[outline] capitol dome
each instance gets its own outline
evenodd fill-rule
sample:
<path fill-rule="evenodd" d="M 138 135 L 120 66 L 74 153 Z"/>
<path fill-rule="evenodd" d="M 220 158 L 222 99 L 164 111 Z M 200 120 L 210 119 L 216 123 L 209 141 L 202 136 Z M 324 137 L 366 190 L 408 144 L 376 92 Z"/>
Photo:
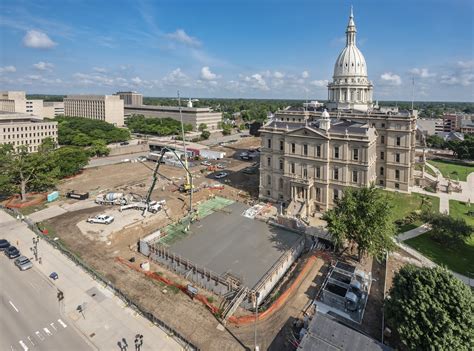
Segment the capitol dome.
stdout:
<path fill-rule="evenodd" d="M 348 109 L 366 111 L 372 108 L 372 92 L 373 88 L 372 84 L 368 79 L 366 62 L 363 55 L 356 45 L 356 28 L 352 8 L 346 30 L 346 44 L 336 60 L 334 67 L 333 81 L 328 84 L 328 108 L 332 110 Z"/>

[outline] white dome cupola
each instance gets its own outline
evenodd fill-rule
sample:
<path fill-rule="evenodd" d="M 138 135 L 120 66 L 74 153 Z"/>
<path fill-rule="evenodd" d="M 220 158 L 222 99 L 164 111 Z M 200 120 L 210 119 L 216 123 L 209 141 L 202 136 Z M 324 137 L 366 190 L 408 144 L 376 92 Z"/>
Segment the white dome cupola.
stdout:
<path fill-rule="evenodd" d="M 346 30 L 346 45 L 339 55 L 334 66 L 333 82 L 328 85 L 328 100 L 331 102 L 327 105 L 331 109 L 352 109 L 365 111 L 372 107 L 372 85 L 367 76 L 367 67 L 365 59 L 363 55 L 356 45 L 356 35 L 357 31 L 354 19 L 352 6 L 348 24 Z"/>

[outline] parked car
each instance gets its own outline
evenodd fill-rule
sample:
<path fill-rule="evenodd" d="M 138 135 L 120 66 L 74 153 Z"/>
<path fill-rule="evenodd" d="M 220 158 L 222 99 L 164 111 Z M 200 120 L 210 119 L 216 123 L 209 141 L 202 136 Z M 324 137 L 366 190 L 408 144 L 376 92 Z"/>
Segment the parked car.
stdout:
<path fill-rule="evenodd" d="M 114 221 L 114 217 L 113 216 L 105 215 L 98 215 L 94 217 L 89 217 L 87 220 L 88 223 L 104 224 L 108 224 L 107 225 L 113 222 Z"/>
<path fill-rule="evenodd" d="M 129 142 L 125 141 L 123 142 L 121 142 L 120 145 L 122 146 L 129 145 Z"/>
<path fill-rule="evenodd" d="M 220 163 L 219 163 L 215 166 L 219 169 L 224 169 L 225 167 L 225 165 Z"/>
<path fill-rule="evenodd" d="M 9 244 L 8 240 L 2 239 L 0 239 L 0 251 L 4 251 L 10 247 L 10 242 Z"/>
<path fill-rule="evenodd" d="M 20 256 L 20 251 L 14 246 L 10 246 L 5 250 L 5 254 L 11 259 L 12 259 L 16 258 Z"/>
<path fill-rule="evenodd" d="M 137 159 L 138 161 L 143 162 L 147 161 L 147 157 L 145 156 L 139 156 Z"/>
<path fill-rule="evenodd" d="M 207 167 L 212 165 L 212 163 L 208 161 L 205 161 L 201 162 L 201 165 L 207 166 Z"/>
<path fill-rule="evenodd" d="M 14 262 L 15 265 L 22 271 L 28 270 L 29 269 L 33 267 L 33 265 L 31 261 L 26 257 L 24 256 L 19 256 Z"/>
<path fill-rule="evenodd" d="M 224 172 L 220 172 L 218 173 L 213 177 L 216 179 L 221 179 L 227 177 L 228 173 Z"/>

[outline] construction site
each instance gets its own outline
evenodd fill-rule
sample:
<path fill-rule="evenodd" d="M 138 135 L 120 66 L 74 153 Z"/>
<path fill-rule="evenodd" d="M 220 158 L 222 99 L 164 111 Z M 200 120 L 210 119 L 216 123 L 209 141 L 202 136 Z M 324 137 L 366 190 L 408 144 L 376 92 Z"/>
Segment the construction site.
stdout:
<path fill-rule="evenodd" d="M 30 216 L 44 229 L 101 275 L 201 349 L 212 350 L 236 350 L 253 348 L 256 330 L 259 349 L 286 350 L 294 347 L 294 322 L 304 318 L 327 279 L 333 260 L 326 239 L 317 240 L 314 229 L 293 218 L 282 216 L 274 205 L 258 202 L 258 159 L 244 160 L 238 155 L 248 152 L 255 153 L 260 145 L 260 138 L 243 138 L 223 145 L 213 145 L 208 155 L 226 155 L 221 158 L 199 160 L 194 154 L 192 162 L 185 164 L 179 150 L 171 150 L 179 155 L 171 162 L 158 159 L 157 154 L 171 158 L 169 149 L 151 151 L 156 159 L 144 161 L 136 160 L 86 169 L 82 174 L 63 181 L 59 186 L 60 198 Z M 372 285 L 370 293 L 372 303 L 367 303 L 368 287 L 364 304 L 365 310 L 361 327 L 367 334 L 376 335 L 380 334 L 379 312 L 383 296 L 383 269 L 378 263 L 368 260 L 361 269 L 381 280 Z M 227 174 L 222 178 L 214 177 L 219 171 Z"/>

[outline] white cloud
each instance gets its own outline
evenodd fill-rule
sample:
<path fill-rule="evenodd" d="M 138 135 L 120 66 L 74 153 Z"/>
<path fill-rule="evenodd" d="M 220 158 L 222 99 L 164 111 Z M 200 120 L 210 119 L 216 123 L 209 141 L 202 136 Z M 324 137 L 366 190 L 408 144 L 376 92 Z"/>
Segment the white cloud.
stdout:
<path fill-rule="evenodd" d="M 470 86 L 474 84 L 474 60 L 469 61 L 459 61 L 455 64 L 450 67 L 448 71 L 443 74 L 440 79 L 440 83 L 447 85 L 456 85 L 465 87 Z"/>
<path fill-rule="evenodd" d="M 301 75 L 302 78 L 305 79 L 309 77 L 309 72 L 305 70 L 305 71 L 302 72 Z"/>
<path fill-rule="evenodd" d="M 436 76 L 436 74 L 434 73 L 430 73 L 428 69 L 426 68 L 414 68 L 410 70 L 410 73 L 421 78 L 430 78 Z"/>
<path fill-rule="evenodd" d="M 402 81 L 399 75 L 391 73 L 392 72 L 385 72 L 387 73 L 383 73 L 380 78 L 384 81 L 392 85 L 401 85 Z"/>
<path fill-rule="evenodd" d="M 471 61 L 458 61 L 457 64 L 461 69 L 469 69 L 474 68 L 474 60 L 469 60 Z"/>
<path fill-rule="evenodd" d="M 16 67 L 11 65 L 8 66 L 0 67 L 0 73 L 12 73 L 16 72 Z"/>
<path fill-rule="evenodd" d="M 53 41 L 52 41 L 46 33 L 40 31 L 34 30 L 29 30 L 26 34 L 23 39 L 23 43 L 26 47 L 40 49 L 48 49 L 52 48 L 58 44 Z"/>
<path fill-rule="evenodd" d="M 273 77 L 277 79 L 281 79 L 284 78 L 285 75 L 282 73 L 278 71 L 276 71 L 273 73 Z"/>
<path fill-rule="evenodd" d="M 50 63 L 41 61 L 39 63 L 33 64 L 34 68 L 41 71 L 50 71 L 53 69 L 54 65 Z"/>
<path fill-rule="evenodd" d="M 219 76 L 212 72 L 208 66 L 204 66 L 203 68 L 202 66 L 200 77 L 202 80 L 211 81 L 216 80 L 214 79 L 219 78 Z"/>
<path fill-rule="evenodd" d="M 134 84 L 139 85 L 143 82 L 143 80 L 137 76 L 137 77 L 132 78 L 131 80 Z"/>
<path fill-rule="evenodd" d="M 317 87 L 326 87 L 328 83 L 328 80 L 314 80 L 309 83 L 309 84 Z"/>
<path fill-rule="evenodd" d="M 186 87 L 190 86 L 189 78 L 186 74 L 182 72 L 180 68 L 177 68 L 174 70 L 169 74 L 163 78 L 163 82 L 172 85 L 177 85 L 186 86 Z"/>
<path fill-rule="evenodd" d="M 93 67 L 93 71 L 100 73 L 106 73 L 106 69 L 101 67 Z"/>
<path fill-rule="evenodd" d="M 196 38 L 190 36 L 182 29 L 177 29 L 176 31 L 172 33 L 168 33 L 166 36 L 171 39 L 186 45 L 191 46 L 199 46 L 201 45 L 200 41 Z"/>
<path fill-rule="evenodd" d="M 256 73 L 250 77 L 246 77 L 246 81 L 249 81 L 254 83 L 253 86 L 255 88 L 266 91 L 270 89 L 269 88 L 266 82 L 263 78 L 261 74 Z"/>

